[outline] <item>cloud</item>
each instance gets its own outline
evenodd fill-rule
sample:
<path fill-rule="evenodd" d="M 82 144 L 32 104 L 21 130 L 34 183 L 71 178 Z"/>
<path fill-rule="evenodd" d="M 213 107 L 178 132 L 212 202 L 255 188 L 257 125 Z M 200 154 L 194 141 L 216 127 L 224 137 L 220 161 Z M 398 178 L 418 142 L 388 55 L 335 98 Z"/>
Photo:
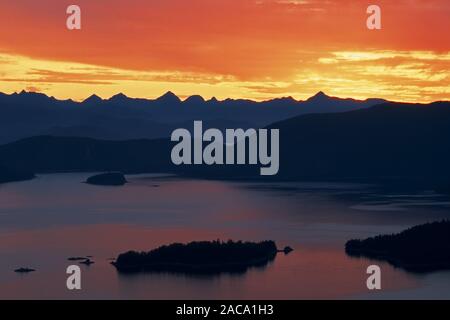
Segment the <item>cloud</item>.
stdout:
<path fill-rule="evenodd" d="M 27 87 L 41 88 L 44 92 L 57 97 L 81 100 L 93 93 L 98 94 L 106 98 L 122 91 L 130 96 L 153 98 L 168 90 L 176 91 L 180 96 L 187 96 L 197 92 L 207 98 L 214 96 L 221 98 L 249 98 L 257 100 L 265 100 L 283 96 L 292 96 L 297 99 L 304 99 L 321 90 L 335 96 L 360 98 L 377 97 L 400 101 L 423 102 L 439 100 L 450 100 L 450 53 L 437 53 L 429 51 L 384 51 L 335 51 L 329 52 L 297 51 L 298 61 L 296 67 L 292 69 L 292 76 L 279 79 L 272 77 L 266 77 L 243 81 L 231 75 L 173 71 L 139 71 L 76 63 L 44 60 L 5 54 L 0 54 L 0 60 L 11 62 L 3 66 L 0 82 L 5 91 L 19 91 Z"/>
<path fill-rule="evenodd" d="M 428 51 L 413 51 L 409 52 L 401 51 L 383 51 L 361 52 L 333 52 L 330 56 L 319 58 L 318 62 L 330 69 L 335 69 L 345 73 L 351 73 L 355 77 L 374 78 L 393 83 L 401 83 L 407 85 L 420 82 L 423 87 L 439 85 L 450 85 L 450 52 L 440 53 L 436 53 Z"/>
<path fill-rule="evenodd" d="M 35 86 L 27 86 L 25 89 L 26 91 L 31 92 L 40 92 L 41 90 L 41 89 Z"/>

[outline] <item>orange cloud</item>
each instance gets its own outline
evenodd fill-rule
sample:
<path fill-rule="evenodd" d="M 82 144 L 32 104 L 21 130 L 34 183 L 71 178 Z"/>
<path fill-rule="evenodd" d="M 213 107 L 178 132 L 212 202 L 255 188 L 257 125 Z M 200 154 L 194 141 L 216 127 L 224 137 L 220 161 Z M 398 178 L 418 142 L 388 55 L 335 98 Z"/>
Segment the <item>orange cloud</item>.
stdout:
<path fill-rule="evenodd" d="M 80 99 L 94 93 L 108 95 L 123 91 L 140 97 L 178 89 L 182 95 L 198 93 L 208 96 L 226 96 L 263 99 L 281 95 L 292 95 L 300 99 L 321 90 L 337 95 L 366 97 L 371 96 L 418 101 L 437 99 L 449 99 L 448 57 L 450 50 L 450 3 L 445 0 L 416 1 L 412 0 L 377 1 L 382 8 L 383 26 L 382 31 L 370 31 L 365 27 L 367 0 L 167 0 L 163 1 L 147 0 L 75 0 L 82 9 L 82 31 L 68 31 L 65 27 L 65 8 L 74 1 L 23 0 L 19 2 L 3 1 L 0 7 L 0 91 L 11 91 L 38 84 L 45 84 L 44 92 Z M 78 83 L 77 88 L 68 88 L 69 83 Z M 81 66 L 87 70 L 75 70 Z"/>

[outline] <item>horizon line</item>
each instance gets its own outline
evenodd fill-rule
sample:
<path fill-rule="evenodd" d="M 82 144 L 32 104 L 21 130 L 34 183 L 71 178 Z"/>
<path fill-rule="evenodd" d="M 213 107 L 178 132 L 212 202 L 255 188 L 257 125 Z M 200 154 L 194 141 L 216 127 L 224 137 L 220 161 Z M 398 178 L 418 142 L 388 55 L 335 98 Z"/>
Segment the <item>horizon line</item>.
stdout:
<path fill-rule="evenodd" d="M 129 96 L 121 92 L 119 92 L 108 97 L 105 97 L 98 94 L 94 93 L 83 99 L 75 99 L 71 98 L 65 99 L 46 94 L 45 92 L 22 89 L 20 92 L 16 91 L 9 93 L 0 91 L 0 94 L 9 96 L 25 94 L 37 94 L 46 96 L 47 98 L 54 99 L 58 101 L 71 101 L 77 103 L 83 103 L 92 98 L 98 98 L 103 101 L 108 101 L 117 96 L 123 96 L 128 99 L 137 99 L 141 100 L 154 101 L 168 95 L 172 95 L 180 100 L 180 102 L 184 102 L 193 97 L 199 97 L 206 102 L 215 100 L 219 102 L 223 102 L 228 100 L 237 101 L 241 100 L 244 101 L 249 101 L 257 103 L 269 102 L 274 100 L 291 99 L 298 103 L 305 102 L 316 97 L 321 96 L 332 99 L 362 101 L 375 100 L 381 100 L 388 102 L 411 104 L 422 104 L 427 105 L 436 102 L 450 102 L 450 100 L 422 101 L 424 102 L 400 101 L 388 100 L 383 98 L 375 97 L 368 97 L 364 99 L 360 99 L 351 97 L 347 97 L 331 96 L 322 91 L 320 91 L 304 100 L 295 99 L 294 97 L 285 95 L 277 97 L 271 99 L 257 100 L 245 98 L 234 98 L 218 99 L 214 96 L 208 99 L 199 94 L 185 95 L 178 95 L 170 90 L 167 91 L 161 95 L 153 97 L 135 97 Z"/>

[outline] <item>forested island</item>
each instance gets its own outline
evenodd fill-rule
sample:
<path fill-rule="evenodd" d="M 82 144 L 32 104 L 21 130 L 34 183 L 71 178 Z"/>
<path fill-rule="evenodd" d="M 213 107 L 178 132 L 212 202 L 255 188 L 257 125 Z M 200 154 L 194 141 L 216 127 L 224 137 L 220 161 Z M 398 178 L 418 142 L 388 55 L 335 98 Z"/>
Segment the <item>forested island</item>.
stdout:
<path fill-rule="evenodd" d="M 257 243 L 237 241 L 237 242 L 232 241 L 222 242 L 218 240 L 214 241 L 193 242 L 186 244 L 176 243 L 169 245 L 162 246 L 149 252 L 142 252 L 130 251 L 119 255 L 116 261 L 112 262 L 119 272 L 161 271 L 166 272 L 199 273 L 204 274 L 245 272 L 249 267 L 263 266 L 267 264 L 275 258 L 278 250 L 274 241 L 264 241 Z"/>
<path fill-rule="evenodd" d="M 355 256 L 362 256 L 376 259 L 385 260 L 397 267 L 400 267 L 406 270 L 416 272 L 427 272 L 441 270 L 450 269 L 450 221 L 446 220 L 439 222 L 429 223 L 413 227 L 398 234 L 388 235 L 381 235 L 363 240 L 351 240 L 347 242 L 345 248 L 348 255 Z"/>
<path fill-rule="evenodd" d="M 118 172 L 112 172 L 108 173 L 104 173 L 92 176 L 87 179 L 86 183 L 94 185 L 116 186 L 121 186 L 127 183 L 127 181 L 122 173 Z"/>

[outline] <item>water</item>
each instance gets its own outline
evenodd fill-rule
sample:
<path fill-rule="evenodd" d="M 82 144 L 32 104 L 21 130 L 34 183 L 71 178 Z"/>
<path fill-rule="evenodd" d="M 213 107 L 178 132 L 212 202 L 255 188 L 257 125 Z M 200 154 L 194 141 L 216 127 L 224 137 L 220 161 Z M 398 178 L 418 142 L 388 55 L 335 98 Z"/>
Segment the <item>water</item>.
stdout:
<path fill-rule="evenodd" d="M 333 183 L 298 183 L 268 184 L 191 180 L 159 175 L 139 175 L 126 177 L 131 183 L 123 187 L 106 187 L 89 185 L 82 183 L 91 174 L 45 174 L 31 181 L 0 185 L 0 299 L 276 299 L 441 298 L 450 298 L 450 272 L 440 272 L 424 275 L 408 273 L 382 262 L 347 257 L 344 251 L 345 241 L 352 238 L 361 238 L 383 233 L 397 232 L 413 225 L 450 217 L 449 198 L 426 191 L 412 194 L 382 192 L 372 185 Z M 132 275 L 120 275 L 110 263 L 110 259 L 127 250 L 149 250 L 163 244 L 214 239 L 252 240 L 274 239 L 279 247 L 290 246 L 296 250 L 287 256 L 280 255 L 266 267 L 250 269 L 246 274 L 203 277 L 164 273 L 151 273 Z M 66 289 L 66 267 L 71 264 L 67 257 L 93 255 L 94 265 L 82 267 L 82 291 L 70 291 Z M 366 287 L 366 267 L 376 263 L 382 268 L 382 290 L 377 292 L 368 291 Z M 38 271 L 28 274 L 17 274 L 12 271 L 19 267 L 32 267 Z"/>

